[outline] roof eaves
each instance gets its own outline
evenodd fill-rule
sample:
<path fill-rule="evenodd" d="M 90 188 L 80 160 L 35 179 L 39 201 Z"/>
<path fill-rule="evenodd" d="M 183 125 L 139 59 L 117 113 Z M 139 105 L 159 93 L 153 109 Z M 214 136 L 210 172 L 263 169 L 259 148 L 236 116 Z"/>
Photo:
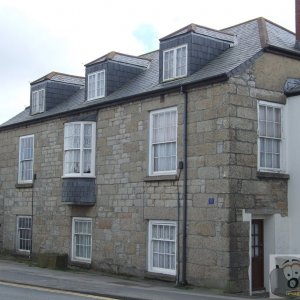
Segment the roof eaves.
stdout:
<path fill-rule="evenodd" d="M 114 106 L 124 103 L 129 102 L 137 101 L 145 98 L 151 96 L 159 95 L 163 93 L 171 92 L 176 91 L 180 92 L 184 87 L 192 88 L 198 86 L 205 86 L 211 84 L 227 81 L 229 78 L 229 73 L 222 73 L 217 75 L 210 77 L 193 81 L 191 82 L 179 84 L 172 86 L 164 87 L 154 90 L 148 91 L 134 95 L 131 95 L 101 102 L 98 102 L 85 107 L 81 107 L 71 110 L 56 113 L 52 115 L 43 116 L 30 120 L 22 121 L 11 124 L 0 126 L 0 131 L 8 129 L 16 128 L 24 124 L 28 125 L 40 123 L 43 120 L 49 120 L 64 116 L 72 115 L 81 112 L 79 113 L 87 112 L 92 110 Z"/>
<path fill-rule="evenodd" d="M 112 59 L 115 56 L 116 52 L 114 51 L 112 51 L 108 53 L 88 63 L 84 65 L 85 67 L 93 65 L 100 62 L 104 61 L 108 59 Z"/>
<path fill-rule="evenodd" d="M 124 54 L 119 52 L 113 51 L 112 51 L 107 54 L 92 61 L 86 64 L 85 63 L 85 68 L 86 67 L 102 62 L 109 60 L 114 60 L 115 56 L 118 55 L 122 56 L 129 57 L 137 59 L 146 60 L 150 62 L 152 60 L 145 58 L 143 58 L 139 56 L 130 55 L 128 54 Z M 128 64 L 130 64 L 129 62 Z"/>
<path fill-rule="evenodd" d="M 69 75 L 71 74 L 62 73 L 53 71 L 40 78 L 30 83 L 30 85 L 32 85 L 42 82 L 46 80 L 51 80 L 54 76 L 58 75 L 62 75 L 63 76 L 75 78 L 84 79 L 84 77 L 75 75 Z"/>
<path fill-rule="evenodd" d="M 295 51 L 279 47 L 272 45 L 268 44 L 264 49 L 265 52 L 271 53 L 279 55 L 282 55 L 291 58 L 295 59 L 300 60 L 300 53 L 299 51 Z"/>
<path fill-rule="evenodd" d="M 161 41 L 166 40 L 175 36 L 187 33 L 187 32 L 191 32 L 191 31 L 195 32 L 195 28 L 197 25 L 193 23 L 190 24 L 180 29 L 175 31 L 170 34 L 168 34 L 168 35 L 161 38 L 158 40 Z M 183 31 L 184 31 L 183 33 L 179 33 Z"/>
<path fill-rule="evenodd" d="M 33 85 L 50 79 L 58 73 L 54 71 L 53 71 L 49 73 L 30 83 L 30 85 Z"/>
<path fill-rule="evenodd" d="M 211 37 L 211 36 L 206 34 L 200 33 L 197 32 L 197 28 L 199 28 L 217 33 L 234 37 L 235 35 L 231 33 L 223 32 L 223 30 L 218 30 L 203 26 L 201 26 L 193 23 L 176 31 L 164 37 L 159 39 L 159 41 L 163 41 L 166 40 L 180 36 L 185 35 L 185 34 L 190 32 L 205 36 Z M 216 39 L 227 41 L 227 40 L 219 38 L 213 37 Z"/>

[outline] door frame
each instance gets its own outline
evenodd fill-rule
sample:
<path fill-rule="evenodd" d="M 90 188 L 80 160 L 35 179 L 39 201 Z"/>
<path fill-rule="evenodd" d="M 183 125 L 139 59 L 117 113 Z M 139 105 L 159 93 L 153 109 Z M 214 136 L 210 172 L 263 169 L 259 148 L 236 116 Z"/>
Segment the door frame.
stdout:
<path fill-rule="evenodd" d="M 251 219 L 250 230 L 250 256 L 251 262 L 250 260 L 251 270 L 251 292 L 263 290 L 265 290 L 264 273 L 265 269 L 264 258 L 265 247 L 264 230 L 264 218 L 255 217 Z M 262 286 L 257 288 L 253 288 L 253 282 L 252 278 L 254 269 L 253 266 L 253 241 L 252 235 L 253 237 L 253 223 L 261 224 L 259 225 L 260 231 L 261 231 L 259 235 L 261 239 L 260 247 L 261 249 L 260 257 L 261 261 L 260 270 L 260 274 L 262 281 Z"/>

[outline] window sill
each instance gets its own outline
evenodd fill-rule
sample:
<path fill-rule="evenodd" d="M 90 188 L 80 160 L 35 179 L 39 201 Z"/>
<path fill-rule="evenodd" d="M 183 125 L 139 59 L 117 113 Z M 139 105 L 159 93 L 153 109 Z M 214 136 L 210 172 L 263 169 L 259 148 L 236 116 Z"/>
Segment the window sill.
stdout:
<path fill-rule="evenodd" d="M 15 188 L 33 188 L 33 183 L 16 183 L 15 186 Z"/>
<path fill-rule="evenodd" d="M 164 79 L 163 78 L 162 83 L 169 83 L 179 79 L 186 78 L 187 76 L 187 74 L 184 74 L 186 75 L 175 77 L 173 77 L 168 79 Z"/>
<path fill-rule="evenodd" d="M 70 265 L 74 267 L 77 267 L 85 269 L 90 269 L 91 267 L 91 261 L 86 261 L 73 259 L 70 261 Z"/>
<path fill-rule="evenodd" d="M 90 98 L 85 101 L 90 102 L 101 99 L 105 97 L 105 95 L 101 95 L 101 96 L 93 98 Z"/>
<path fill-rule="evenodd" d="M 43 111 L 35 112 L 31 112 L 31 115 L 35 115 L 40 114 L 45 112 L 44 109 Z"/>
<path fill-rule="evenodd" d="M 94 175 L 89 176 L 77 175 L 64 175 L 60 178 L 64 179 L 65 178 L 78 178 L 83 179 L 81 178 L 86 178 L 90 179 L 90 178 L 94 179 L 97 177 Z"/>
<path fill-rule="evenodd" d="M 279 179 L 288 180 L 290 178 L 289 174 L 283 173 L 267 172 L 261 171 L 257 171 L 257 177 L 261 179 Z"/>
<path fill-rule="evenodd" d="M 162 175 L 148 176 L 144 177 L 144 182 L 162 181 L 174 181 L 178 180 L 178 176 L 175 174 L 173 175 Z"/>
<path fill-rule="evenodd" d="M 152 279 L 157 279 L 167 281 L 173 282 L 175 279 L 176 274 L 172 275 L 174 274 L 168 274 L 156 272 L 150 271 L 146 271 L 145 274 L 145 278 Z"/>

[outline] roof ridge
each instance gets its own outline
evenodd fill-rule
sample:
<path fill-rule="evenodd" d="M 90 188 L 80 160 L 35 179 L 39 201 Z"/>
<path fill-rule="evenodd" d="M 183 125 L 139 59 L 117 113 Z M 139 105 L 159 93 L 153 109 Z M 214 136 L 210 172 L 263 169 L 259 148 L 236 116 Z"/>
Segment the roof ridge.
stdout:
<path fill-rule="evenodd" d="M 237 24 L 221 29 L 221 31 L 226 31 L 228 29 L 234 28 L 245 24 L 257 21 L 259 18 L 264 18 L 262 17 L 256 17 L 258 18 L 251 19 Z"/>
<path fill-rule="evenodd" d="M 159 39 L 161 41 L 172 37 L 184 30 L 187 30 L 187 32 L 196 32 L 197 28 L 200 28 L 215 32 L 223 34 L 226 34 L 231 36 L 235 36 L 234 34 L 225 32 L 222 32 L 222 30 L 219 30 L 204 26 L 193 23 L 190 24 L 181 28 L 180 29 L 173 32 Z"/>
<path fill-rule="evenodd" d="M 264 22 L 267 22 L 273 25 L 278 27 L 283 30 L 292 34 L 295 35 L 295 32 L 292 31 L 272 21 L 268 19 L 264 18 L 262 18 L 266 21 Z"/>
<path fill-rule="evenodd" d="M 145 58 L 141 58 L 140 55 L 137 56 L 123 53 L 117 52 L 114 53 L 116 54 L 128 57 L 140 59 L 144 60 L 148 60 L 149 62 L 149 59 Z"/>
<path fill-rule="evenodd" d="M 264 22 L 267 22 L 276 26 L 292 34 L 296 34 L 294 32 L 274 22 L 264 17 L 258 17 L 253 19 L 252 19 L 236 24 L 222 29 L 221 31 L 226 31 L 228 29 L 234 28 L 245 24 L 260 20 L 264 20 Z"/>
<path fill-rule="evenodd" d="M 86 77 L 82 76 L 81 76 L 69 74 L 53 71 L 51 71 L 51 72 L 31 82 L 30 85 L 32 85 L 39 82 L 46 80 L 51 80 L 54 76 L 59 75 L 71 77 L 76 78 L 84 79 Z"/>
<path fill-rule="evenodd" d="M 143 60 L 150 61 L 149 59 L 138 56 L 127 54 L 115 51 L 112 51 L 84 65 L 86 66 L 94 64 L 101 61 L 102 60 L 113 60 L 113 58 L 117 55 L 124 56 L 132 58 L 139 59 Z"/>

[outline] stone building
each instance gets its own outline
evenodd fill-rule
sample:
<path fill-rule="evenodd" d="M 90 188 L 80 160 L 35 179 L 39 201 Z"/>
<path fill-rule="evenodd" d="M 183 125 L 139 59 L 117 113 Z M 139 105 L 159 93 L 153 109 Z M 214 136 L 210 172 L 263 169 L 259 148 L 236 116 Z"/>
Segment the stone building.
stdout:
<path fill-rule="evenodd" d="M 270 253 L 289 253 L 287 246 L 289 231 L 284 230 L 289 213 L 287 196 L 289 176 L 287 165 L 286 98 L 283 88 L 287 79 L 300 77 L 300 53 L 293 33 L 263 18 L 259 18 L 219 31 L 192 24 L 161 39 L 159 50 L 138 57 L 112 52 L 86 65 L 85 78 L 53 72 L 31 83 L 30 107 L 0 126 L 0 244 L 3 251 L 36 256 L 42 253 L 65 253 L 69 255 L 69 263 L 119 273 L 145 277 L 157 277 L 187 283 L 236 291 L 268 290 L 268 258 Z M 293 251 L 300 251 L 299 244 Z"/>

